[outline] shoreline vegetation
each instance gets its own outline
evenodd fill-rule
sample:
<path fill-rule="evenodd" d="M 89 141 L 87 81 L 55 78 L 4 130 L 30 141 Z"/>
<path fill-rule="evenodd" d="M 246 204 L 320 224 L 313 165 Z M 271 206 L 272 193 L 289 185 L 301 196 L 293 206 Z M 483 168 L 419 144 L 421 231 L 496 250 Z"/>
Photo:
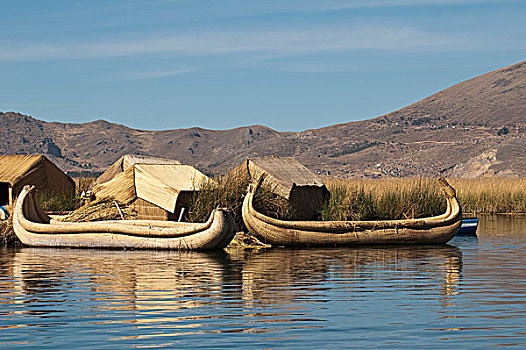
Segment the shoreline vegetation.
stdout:
<path fill-rule="evenodd" d="M 368 179 L 352 178 L 348 179 L 324 178 L 325 183 L 332 197 L 323 207 L 319 216 L 312 219 L 325 220 L 375 220 L 416 218 L 437 215 L 445 211 L 445 200 L 436 180 L 428 178 L 404 178 Z M 476 179 L 448 179 L 451 185 L 455 188 L 464 216 L 475 216 L 481 214 L 526 214 L 526 178 L 478 178 Z M 249 178 L 233 173 L 209 180 L 201 186 L 201 190 L 195 195 L 188 210 L 186 220 L 192 222 L 204 222 L 212 210 L 218 207 L 225 207 L 231 209 L 239 230 L 244 227 L 241 215 L 241 207 L 249 182 Z M 294 214 L 287 205 L 287 201 L 275 195 L 269 186 L 262 186 L 255 199 L 257 210 L 268 215 L 282 219 L 294 219 Z M 56 197 L 45 193 L 40 196 L 43 209 L 50 211 L 71 211 L 77 198 L 73 197 Z M 9 221 L 0 222 L 0 244 L 12 244 L 15 238 Z M 94 209 L 84 206 L 79 209 L 85 217 L 81 221 L 91 221 L 104 219 L 108 215 L 115 216 L 113 212 L 107 215 L 98 215 Z M 77 197 L 86 190 L 94 179 L 81 178 L 75 180 L 77 187 Z M 100 202 L 91 205 L 104 205 Z"/>
<path fill-rule="evenodd" d="M 445 199 L 436 179 L 427 178 L 349 179 L 325 178 L 324 181 L 331 195 L 330 199 L 323 207 L 319 216 L 312 219 L 325 220 L 376 220 L 399 219 L 427 217 L 442 214 L 446 208 Z M 475 216 L 479 214 L 526 214 L 526 178 L 478 178 L 476 179 L 448 179 L 449 183 L 455 188 L 464 216 Z M 209 181 L 196 195 L 189 211 L 189 220 L 198 221 L 204 220 L 212 209 L 219 206 L 230 208 L 233 212 L 237 223 L 241 223 L 241 206 L 249 180 L 232 174 Z M 267 186 L 260 189 L 255 200 L 256 209 L 264 214 L 281 219 L 294 219 L 294 214 L 283 199 L 274 195 L 271 188 Z"/>
<path fill-rule="evenodd" d="M 436 215 L 445 210 L 445 202 L 443 196 L 436 180 L 428 178 L 412 178 L 362 179 L 342 179 L 326 178 L 325 182 L 331 194 L 331 200 L 324 210 L 324 220 L 396 219 L 408 217 L 422 217 Z M 473 179 L 453 178 L 447 180 L 455 189 L 464 215 L 495 214 L 526 214 L 526 178 L 477 178 Z"/>
<path fill-rule="evenodd" d="M 487 178 L 465 179 L 451 179 L 450 184 L 455 188 L 464 213 L 479 214 L 526 214 L 526 178 L 501 178 L 489 177 Z"/>

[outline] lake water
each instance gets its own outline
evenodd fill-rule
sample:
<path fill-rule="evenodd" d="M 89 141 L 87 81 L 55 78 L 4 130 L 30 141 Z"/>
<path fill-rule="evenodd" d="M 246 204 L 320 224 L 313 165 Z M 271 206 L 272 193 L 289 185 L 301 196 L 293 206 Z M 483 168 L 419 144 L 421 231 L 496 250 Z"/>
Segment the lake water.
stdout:
<path fill-rule="evenodd" d="M 470 349 L 493 347 L 526 347 L 526 217 L 487 216 L 481 219 L 478 237 L 456 237 L 448 245 L 421 247 L 360 248 L 245 251 L 206 253 L 187 252 L 119 251 L 19 248 L 0 249 L 0 348 L 158 348 L 381 348 L 398 349 L 417 348 L 449 349 L 455 347 Z"/>

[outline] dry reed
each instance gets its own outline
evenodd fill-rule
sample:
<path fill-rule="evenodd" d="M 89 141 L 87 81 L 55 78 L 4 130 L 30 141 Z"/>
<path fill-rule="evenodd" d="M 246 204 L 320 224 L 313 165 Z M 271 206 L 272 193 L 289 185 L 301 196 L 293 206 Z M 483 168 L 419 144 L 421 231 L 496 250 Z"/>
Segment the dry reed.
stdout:
<path fill-rule="evenodd" d="M 61 221 L 70 222 L 89 222 L 93 221 L 116 220 L 122 219 L 119 211 L 114 201 L 112 200 L 103 200 L 92 202 L 82 207 L 81 207 L 60 219 Z M 128 220 L 137 218 L 137 213 L 126 205 L 118 204 L 124 218 Z"/>
<path fill-rule="evenodd" d="M 203 222 L 207 220 L 212 210 L 219 207 L 227 208 L 233 213 L 236 224 L 238 230 L 243 230 L 244 226 L 242 218 L 242 208 L 243 200 L 249 184 L 249 177 L 245 174 L 232 172 L 222 177 L 210 179 L 201 185 L 200 189 L 194 196 L 191 203 L 188 214 L 188 221 L 193 222 Z M 267 186 L 262 186 L 256 195 L 255 204 L 258 210 L 276 217 L 283 218 L 290 218 L 290 213 L 288 203 L 286 200 L 274 194 L 271 188 Z"/>
<path fill-rule="evenodd" d="M 476 179 L 453 179 L 449 181 L 455 189 L 464 213 L 478 214 L 483 213 L 526 213 L 526 178 L 478 178 Z"/>
<path fill-rule="evenodd" d="M 414 218 L 431 216 L 444 212 L 447 204 L 435 180 L 417 178 L 415 179 L 379 179 L 375 180 L 365 179 L 326 179 L 326 184 L 331 194 L 331 198 L 322 210 L 322 220 L 380 220 Z"/>
<path fill-rule="evenodd" d="M 12 216 L 8 219 L 3 221 L 0 221 L 0 245 L 8 245 L 10 246 L 20 242 L 13 229 Z"/>

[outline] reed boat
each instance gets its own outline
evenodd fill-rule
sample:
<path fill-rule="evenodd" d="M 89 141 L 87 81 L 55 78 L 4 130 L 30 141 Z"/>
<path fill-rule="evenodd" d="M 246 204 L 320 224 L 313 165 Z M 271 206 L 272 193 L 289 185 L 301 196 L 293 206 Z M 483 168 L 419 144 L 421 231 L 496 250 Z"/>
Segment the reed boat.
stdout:
<path fill-rule="evenodd" d="M 261 180 L 256 184 L 250 184 L 248 191 L 243 203 L 242 214 L 244 222 L 249 231 L 264 242 L 276 246 L 296 247 L 319 246 L 337 246 L 375 244 L 438 244 L 445 243 L 455 236 L 461 225 L 461 209 L 457 199 L 455 191 L 444 178 L 438 178 L 439 183 L 447 200 L 447 210 L 441 215 L 423 218 L 398 220 L 360 221 L 289 221 L 276 219 L 265 215 L 254 209 L 253 202 L 255 193 L 261 184 Z"/>
<path fill-rule="evenodd" d="M 110 220 L 106 221 L 77 223 L 69 222 L 61 222 L 50 218 L 41 208 L 34 187 L 25 186 L 18 198 L 13 213 L 13 225 L 15 233 L 24 245 L 36 247 L 104 248 L 125 249 L 158 249 L 181 250 L 202 250 L 221 249 L 227 246 L 233 238 L 235 233 L 235 223 L 232 214 L 224 209 L 215 209 L 206 223 L 192 223 L 151 220 Z"/>

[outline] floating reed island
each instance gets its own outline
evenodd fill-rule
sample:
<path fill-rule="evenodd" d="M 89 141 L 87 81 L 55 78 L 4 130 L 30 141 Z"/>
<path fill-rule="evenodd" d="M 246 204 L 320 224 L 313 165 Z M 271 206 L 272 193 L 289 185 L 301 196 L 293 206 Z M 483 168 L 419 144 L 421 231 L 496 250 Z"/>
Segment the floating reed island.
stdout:
<path fill-rule="evenodd" d="M 54 213 L 75 210 L 70 215 L 62 216 L 59 220 L 72 223 L 110 221 L 125 219 L 130 221 L 159 219 L 172 222 L 180 220 L 189 223 L 206 223 L 215 208 L 226 208 L 233 215 L 236 231 L 245 231 L 241 241 L 246 241 L 250 236 L 250 229 L 243 218 L 243 204 L 249 184 L 262 180 L 257 190 L 250 195 L 254 211 L 271 218 L 288 221 L 354 221 L 411 220 L 437 216 L 448 210 L 448 203 L 435 179 L 418 178 L 400 179 L 391 178 L 379 179 L 339 179 L 316 176 L 293 158 L 265 157 L 248 160 L 224 176 L 209 178 L 194 168 L 174 160 L 140 156 L 123 156 L 99 178 L 74 178 L 75 192 L 70 187 L 72 182 L 66 177 L 57 176 L 52 185 L 47 184 L 47 178 L 53 178 L 58 168 L 41 156 L 3 158 L 17 164 L 10 169 L 4 168 L 0 173 L 9 177 L 0 188 L 0 204 L 12 209 L 12 204 L 23 183 L 38 181 L 39 204 L 43 211 Z M 449 183 L 456 189 L 456 196 L 463 212 L 471 215 L 491 213 L 526 213 L 526 178 L 482 178 L 478 179 L 450 179 Z M 12 229 L 12 224 L 9 220 L 0 222 L 0 243 L 12 244 L 16 239 Z M 92 193 L 90 202 L 82 206 L 81 197 L 87 193 Z M 60 192 L 49 190 L 60 186 L 68 190 Z"/>

